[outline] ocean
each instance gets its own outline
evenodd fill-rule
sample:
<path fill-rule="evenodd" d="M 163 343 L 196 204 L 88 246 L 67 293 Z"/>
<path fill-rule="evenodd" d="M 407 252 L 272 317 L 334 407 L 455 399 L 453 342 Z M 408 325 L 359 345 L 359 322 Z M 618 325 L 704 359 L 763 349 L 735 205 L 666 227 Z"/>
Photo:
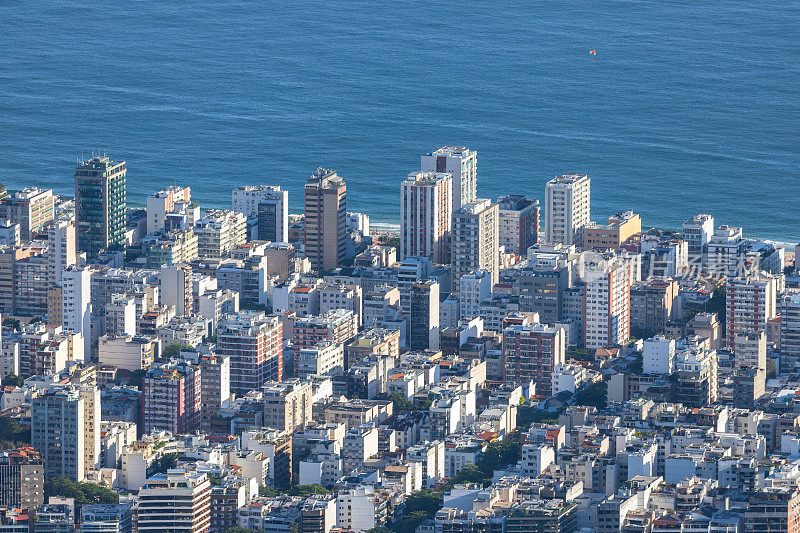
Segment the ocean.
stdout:
<path fill-rule="evenodd" d="M 75 160 L 99 152 L 128 162 L 128 203 L 140 206 L 147 194 L 170 184 L 189 185 L 202 207 L 230 206 L 230 189 L 241 184 L 278 184 L 289 188 L 292 210 L 302 210 L 302 185 L 317 166 L 336 169 L 348 182 L 348 210 L 369 213 L 374 223 L 397 224 L 399 217 L 399 182 L 419 167 L 419 156 L 441 145 L 465 145 L 478 151 L 478 195 L 486 198 L 513 192 L 543 199 L 545 181 L 564 172 L 586 172 L 592 177 L 592 218 L 600 222 L 619 210 L 639 211 L 645 227 L 675 228 L 694 213 L 711 213 L 719 223 L 745 226 L 745 235 L 794 242 L 800 239 L 800 73 L 800 2 L 618 0 L 533 2 L 235 1 L 117 1 L 1 0 L 0 5 L 0 179 L 10 190 L 36 184 L 71 194 Z"/>

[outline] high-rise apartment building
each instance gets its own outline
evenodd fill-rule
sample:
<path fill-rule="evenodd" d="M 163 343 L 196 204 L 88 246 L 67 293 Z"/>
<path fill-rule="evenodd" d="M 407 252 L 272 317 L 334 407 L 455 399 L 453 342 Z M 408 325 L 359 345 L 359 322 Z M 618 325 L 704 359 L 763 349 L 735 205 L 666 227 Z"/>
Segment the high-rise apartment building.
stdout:
<path fill-rule="evenodd" d="M 225 256 L 236 248 L 236 246 L 247 242 L 247 218 L 242 213 L 226 210 L 212 210 L 205 213 L 200 220 L 196 221 L 193 230 L 198 239 L 198 256 L 216 258 Z"/>
<path fill-rule="evenodd" d="M 146 203 L 147 221 L 146 232 L 151 233 L 164 230 L 167 218 L 167 215 L 174 212 L 176 203 L 187 203 L 191 201 L 191 192 L 189 187 L 170 186 L 165 189 L 148 196 Z"/>
<path fill-rule="evenodd" d="M 552 373 L 555 366 L 564 363 L 565 359 L 566 346 L 564 329 L 555 328 L 539 323 L 514 324 L 503 330 L 503 363 L 504 381 L 514 383 L 535 382 L 537 395 L 550 396 L 552 392 Z"/>
<path fill-rule="evenodd" d="M 306 255 L 311 263 L 312 269 L 319 271 L 333 269 L 345 259 L 346 249 L 346 232 L 345 228 L 346 208 L 346 183 L 334 170 L 318 168 L 315 174 L 310 177 L 304 188 L 305 210 L 305 239 Z"/>
<path fill-rule="evenodd" d="M 683 223 L 682 228 L 683 236 L 688 245 L 688 258 L 692 271 L 698 272 L 702 271 L 704 255 L 706 246 L 714 233 L 714 220 L 713 216 L 706 214 L 698 214 Z"/>
<path fill-rule="evenodd" d="M 576 238 L 581 230 L 590 220 L 590 178 L 585 174 L 565 174 L 549 181 L 546 186 L 545 207 L 545 241 L 549 243 L 576 244 Z"/>
<path fill-rule="evenodd" d="M 206 473 L 187 472 L 178 468 L 149 478 L 138 494 L 137 519 L 139 533 L 161 533 L 167 531 L 174 533 L 205 533 L 209 531 L 210 523 L 210 503 L 211 485 Z"/>
<path fill-rule="evenodd" d="M 32 447 L 24 447 L 0 453 L 0 506 L 9 508 L 32 509 L 44 504 L 44 468 L 42 458 L 38 451 Z"/>
<path fill-rule="evenodd" d="M 265 407 L 264 418 L 264 426 L 288 432 L 289 434 L 302 429 L 312 420 L 312 389 L 311 382 L 298 379 L 292 379 L 284 382 L 270 381 L 261 389 Z"/>
<path fill-rule="evenodd" d="M 440 337 L 439 324 L 439 283 L 433 279 L 414 283 L 411 288 L 410 303 L 410 349 L 438 349 Z"/>
<path fill-rule="evenodd" d="M 783 297 L 781 305 L 781 325 L 780 346 L 782 354 L 796 358 L 800 358 L 800 294 L 788 294 Z"/>
<path fill-rule="evenodd" d="M 425 172 L 415 172 L 409 174 L 401 186 L 401 213 L 400 252 L 401 258 L 412 256 L 421 256 L 431 258 L 434 263 L 445 263 L 448 259 L 448 241 L 452 224 L 452 193 L 453 175 L 449 173 Z"/>
<path fill-rule="evenodd" d="M 231 398 L 230 389 L 230 357 L 212 354 L 201 357 L 199 364 L 201 373 L 201 430 L 207 432 L 211 430 L 211 418 L 222 407 L 228 404 Z"/>
<path fill-rule="evenodd" d="M 46 478 L 65 477 L 73 481 L 83 481 L 88 471 L 94 468 L 99 460 L 100 442 L 100 401 L 98 388 L 92 385 L 82 385 L 78 386 L 69 384 L 32 400 L 31 415 L 31 445 L 41 453 L 45 468 L 44 473 Z"/>
<path fill-rule="evenodd" d="M 241 186 L 232 190 L 232 202 L 233 210 L 244 214 L 250 219 L 257 219 L 257 239 L 275 242 L 288 242 L 288 190 L 282 190 L 280 186 L 259 185 L 261 186 Z"/>
<path fill-rule="evenodd" d="M 727 346 L 733 347 L 735 336 L 750 333 L 759 333 L 765 331 L 768 322 L 776 316 L 777 278 L 767 275 L 760 275 L 746 279 L 732 279 L 728 281 L 726 292 L 726 324 L 725 333 Z"/>
<path fill-rule="evenodd" d="M 49 262 L 48 273 L 49 283 L 53 285 L 61 284 L 63 270 L 68 267 L 77 263 L 77 237 L 75 224 L 73 220 L 56 220 L 47 226 L 47 233 L 48 249 L 47 253 Z"/>
<path fill-rule="evenodd" d="M 191 267 L 187 265 L 173 265 L 160 268 L 160 294 L 161 304 L 174 307 L 177 316 L 192 315 L 194 302 L 193 294 L 192 273 Z"/>
<path fill-rule="evenodd" d="M 111 161 L 108 157 L 102 156 L 78 163 L 75 172 L 75 204 L 79 250 L 87 252 L 92 257 L 100 251 L 114 245 L 121 246 L 125 245 L 126 175 L 126 166 L 124 161 Z"/>
<path fill-rule="evenodd" d="M 18 223 L 20 227 L 20 238 L 23 242 L 32 240 L 37 233 L 41 232 L 46 224 L 54 219 L 54 209 L 55 199 L 52 189 L 41 189 L 34 187 L 29 187 L 17 192 L 12 196 L 7 196 L 0 201 L 0 219 Z"/>
<path fill-rule="evenodd" d="M 230 356 L 230 387 L 232 392 L 241 393 L 259 389 L 269 380 L 281 381 L 283 377 L 283 334 L 282 323 L 279 317 L 266 315 L 262 312 L 243 312 L 225 317 L 218 323 L 217 336 L 217 354 Z"/>
<path fill-rule="evenodd" d="M 91 353 L 91 270 L 87 267 L 80 267 L 72 266 L 63 271 L 61 293 L 63 325 L 65 329 L 71 330 L 82 334 L 84 344 L 83 353 L 87 359 Z"/>
<path fill-rule="evenodd" d="M 584 315 L 584 339 L 585 347 L 590 349 L 614 347 L 627 344 L 630 334 L 630 299 L 631 263 L 623 257 L 613 255 L 602 257 L 585 266 L 583 278 L 585 286 Z"/>
<path fill-rule="evenodd" d="M 498 206 L 487 199 L 478 199 L 466 204 L 453 215 L 453 223 L 451 261 L 452 291 L 458 291 L 461 276 L 481 269 L 486 271 L 490 274 L 493 286 L 498 281 L 499 271 L 498 226 L 499 212 Z"/>
<path fill-rule="evenodd" d="M 358 331 L 358 318 L 351 310 L 337 309 L 320 316 L 311 316 L 298 319 L 294 323 L 292 340 L 296 348 L 310 348 L 321 342 L 327 341 L 333 343 L 346 344 L 356 336 Z"/>
<path fill-rule="evenodd" d="M 162 430 L 177 434 L 192 433 L 200 428 L 202 383 L 200 367 L 183 362 L 171 361 L 151 368 L 143 379 L 142 386 L 144 433 Z"/>
<path fill-rule="evenodd" d="M 540 217 L 539 200 L 531 199 L 521 195 L 508 195 L 498 199 L 499 215 L 499 246 L 505 247 L 505 253 L 515 253 L 519 255 L 524 255 L 529 247 L 538 242 Z"/>
<path fill-rule="evenodd" d="M 455 212 L 463 206 L 475 200 L 477 196 L 477 152 L 464 147 L 446 146 L 437 149 L 421 157 L 421 172 L 451 173 L 452 177 L 452 212 Z"/>
<path fill-rule="evenodd" d="M 767 341 L 765 332 L 750 332 L 740 334 L 735 336 L 732 348 L 734 359 L 735 367 L 745 367 L 757 369 L 766 372 L 767 368 Z"/>

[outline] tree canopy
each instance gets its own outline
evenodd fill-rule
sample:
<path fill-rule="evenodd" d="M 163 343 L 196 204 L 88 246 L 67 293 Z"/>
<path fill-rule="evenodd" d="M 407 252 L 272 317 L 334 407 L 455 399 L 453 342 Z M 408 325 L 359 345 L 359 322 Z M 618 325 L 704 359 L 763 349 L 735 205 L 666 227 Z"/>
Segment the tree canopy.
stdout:
<path fill-rule="evenodd" d="M 80 516 L 80 510 L 83 504 L 114 504 L 119 503 L 119 494 L 111 490 L 104 486 L 91 483 L 79 482 L 75 482 L 63 477 L 56 477 L 45 481 L 45 497 L 58 496 L 75 499 L 75 507 L 76 516 Z"/>

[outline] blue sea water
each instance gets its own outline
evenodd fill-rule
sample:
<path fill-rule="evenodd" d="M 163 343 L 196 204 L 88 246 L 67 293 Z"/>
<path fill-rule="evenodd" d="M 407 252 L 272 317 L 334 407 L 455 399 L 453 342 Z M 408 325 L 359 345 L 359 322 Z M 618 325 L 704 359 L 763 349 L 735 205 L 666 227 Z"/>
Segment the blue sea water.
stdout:
<path fill-rule="evenodd" d="M 510 192 L 542 197 L 546 180 L 565 171 L 584 171 L 592 176 L 592 217 L 598 221 L 624 208 L 641 212 L 645 226 L 674 227 L 696 212 L 710 212 L 722 223 L 745 226 L 745 234 L 795 242 L 800 236 L 800 83 L 800 2 L 618 0 L 529 2 L 256 1 L 2 0 L 0 4 L 0 179 L 11 189 L 34 183 L 70 194 L 75 159 L 96 150 L 127 161 L 130 203 L 140 203 L 152 190 L 175 183 L 190 185 L 203 206 L 228 206 L 233 185 L 267 183 L 288 186 L 293 209 L 300 209 L 304 179 L 319 165 L 337 169 L 348 181 L 348 209 L 369 212 L 375 222 L 397 222 L 399 181 L 419 166 L 419 155 L 443 144 L 465 145 L 478 150 L 478 195 L 489 198 Z"/>

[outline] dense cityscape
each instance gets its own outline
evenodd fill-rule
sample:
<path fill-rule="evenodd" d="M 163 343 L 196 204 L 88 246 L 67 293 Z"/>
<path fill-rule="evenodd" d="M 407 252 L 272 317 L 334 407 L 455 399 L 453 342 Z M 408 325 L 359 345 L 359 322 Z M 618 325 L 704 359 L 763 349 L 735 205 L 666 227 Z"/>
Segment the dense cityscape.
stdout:
<path fill-rule="evenodd" d="M 719 224 L 711 214 L 698 214 L 675 229 L 649 229 L 636 211 L 591 213 L 591 176 L 569 172 L 549 180 L 544 191 L 515 190 L 498 199 L 479 197 L 476 150 L 447 145 L 420 156 L 420 168 L 397 178 L 397 196 L 384 199 L 398 208 L 400 231 L 370 230 L 370 214 L 347 211 L 347 177 L 320 167 L 305 181 L 302 213 L 289 213 L 289 192 L 279 186 L 233 183 L 229 210 L 204 207 L 192 198 L 191 182 L 151 192 L 142 208 L 126 205 L 126 163 L 101 154 L 76 163 L 73 196 L 62 196 L 31 183 L 21 190 L 0 192 L 0 312 L 2 316 L 0 435 L 0 533 L 46 532 L 325 533 L 521 533 L 526 532 L 713 533 L 800 532 L 800 279 L 799 248 L 747 237 L 746 229 Z"/>

